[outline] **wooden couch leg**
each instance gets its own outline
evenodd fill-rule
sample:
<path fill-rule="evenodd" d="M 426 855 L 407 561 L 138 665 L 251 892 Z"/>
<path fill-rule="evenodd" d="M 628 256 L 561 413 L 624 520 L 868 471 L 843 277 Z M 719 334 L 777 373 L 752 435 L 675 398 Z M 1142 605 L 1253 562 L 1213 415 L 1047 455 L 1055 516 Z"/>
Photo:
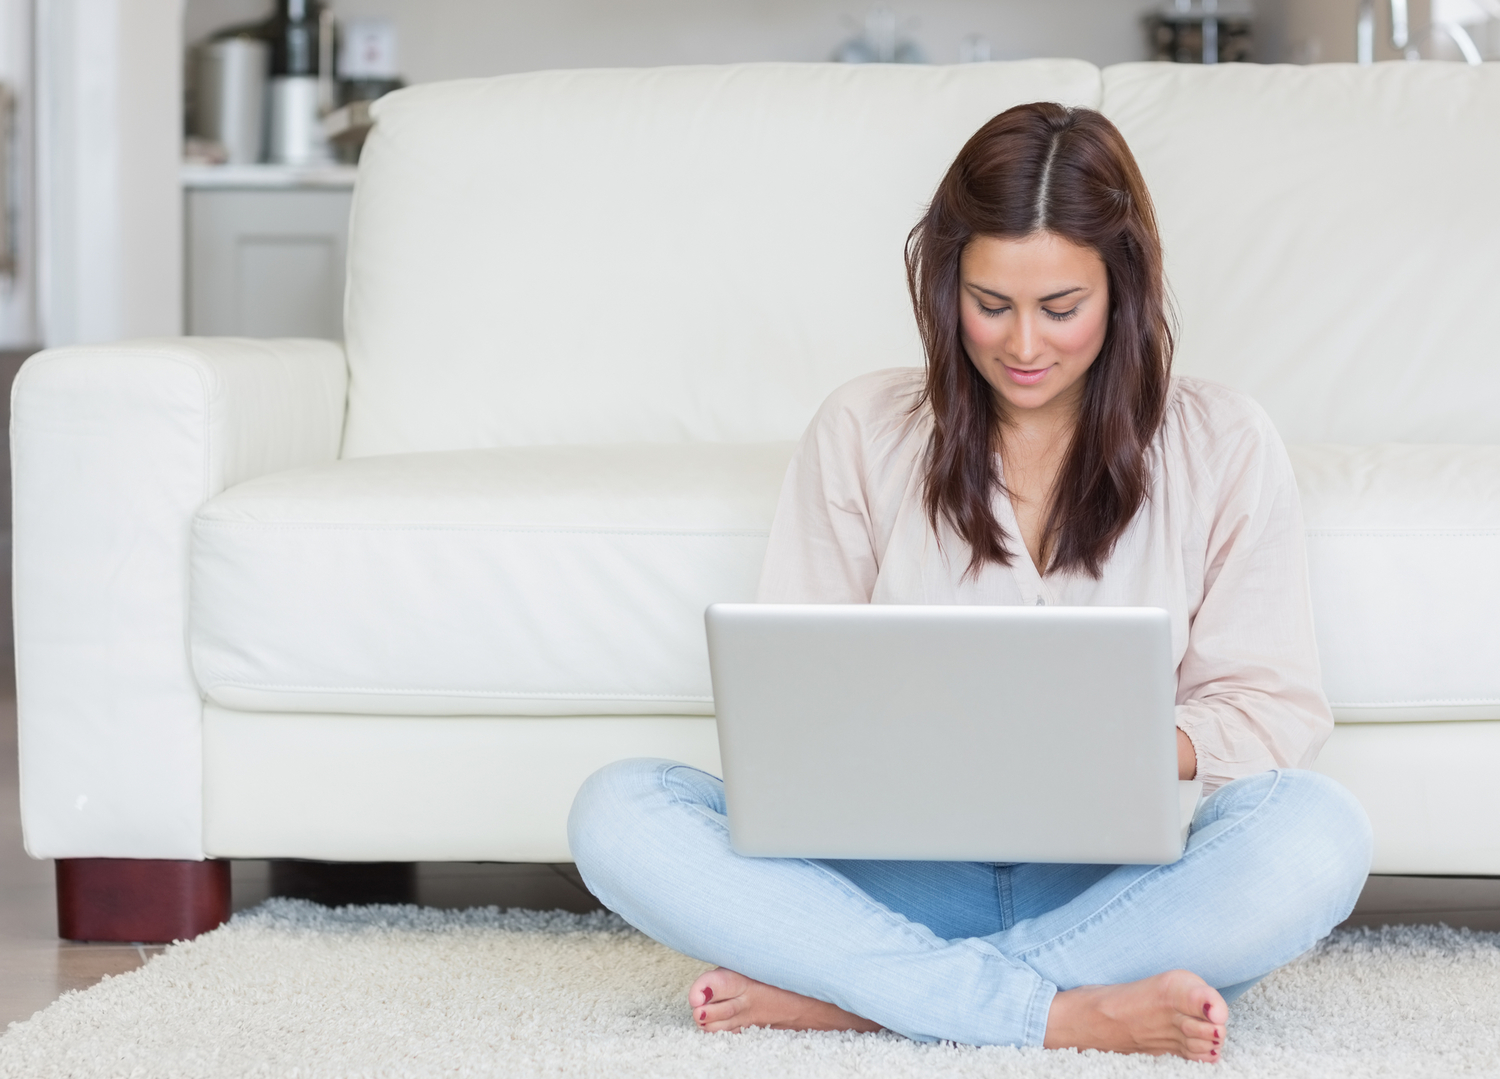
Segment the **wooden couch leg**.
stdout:
<path fill-rule="evenodd" d="M 76 941 L 161 943 L 193 938 L 227 921 L 231 911 L 230 866 L 228 861 L 203 861 L 88 858 L 56 861 L 56 885 L 59 937 Z"/>

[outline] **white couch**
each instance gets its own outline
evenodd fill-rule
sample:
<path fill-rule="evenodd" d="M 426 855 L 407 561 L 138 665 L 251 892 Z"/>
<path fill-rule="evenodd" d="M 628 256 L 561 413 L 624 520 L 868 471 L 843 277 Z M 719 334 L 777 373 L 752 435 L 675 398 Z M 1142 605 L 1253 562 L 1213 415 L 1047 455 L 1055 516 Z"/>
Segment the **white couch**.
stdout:
<path fill-rule="evenodd" d="M 15 588 L 23 811 L 28 850 L 37 857 L 567 861 L 564 814 L 581 779 L 609 759 L 656 754 L 715 768 L 717 753 L 700 613 L 708 602 L 751 598 L 778 487 L 795 439 L 829 390 L 863 371 L 922 363 L 903 281 L 902 243 L 941 174 L 969 133 L 1006 106 L 1043 98 L 1100 108 L 1126 133 L 1155 196 L 1182 326 L 1177 368 L 1243 388 L 1267 408 L 1291 447 L 1304 497 L 1322 663 L 1340 725 L 1318 764 L 1357 793 L 1375 824 L 1377 873 L 1500 874 L 1500 195 L 1500 70 L 1445 64 L 1210 68 L 1042 61 L 945 67 L 786 65 L 547 73 L 423 86 L 384 99 L 360 169 L 351 229 L 345 342 L 176 339 L 50 350 L 27 362 L 14 388 Z"/>

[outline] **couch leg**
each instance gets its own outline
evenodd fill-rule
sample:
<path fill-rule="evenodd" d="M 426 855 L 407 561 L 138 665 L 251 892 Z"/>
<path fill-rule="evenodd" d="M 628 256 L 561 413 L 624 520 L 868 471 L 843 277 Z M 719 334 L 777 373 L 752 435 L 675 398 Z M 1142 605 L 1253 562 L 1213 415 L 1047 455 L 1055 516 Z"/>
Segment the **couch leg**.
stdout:
<path fill-rule="evenodd" d="M 86 858 L 56 860 L 56 873 L 59 937 L 76 941 L 161 943 L 193 938 L 227 921 L 231 911 L 230 862 L 221 860 L 196 861 L 172 860 Z"/>

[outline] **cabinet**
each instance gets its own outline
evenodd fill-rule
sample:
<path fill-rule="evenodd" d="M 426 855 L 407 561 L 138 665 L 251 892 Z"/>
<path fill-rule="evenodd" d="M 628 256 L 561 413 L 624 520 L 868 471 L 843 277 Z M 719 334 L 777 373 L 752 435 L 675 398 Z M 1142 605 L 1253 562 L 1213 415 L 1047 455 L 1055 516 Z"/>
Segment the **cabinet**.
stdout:
<path fill-rule="evenodd" d="M 206 336 L 301 337 L 341 339 L 345 262 L 354 169 L 336 168 L 293 170 L 271 166 L 209 166 L 184 169 L 186 262 L 185 271 L 187 333 Z"/>

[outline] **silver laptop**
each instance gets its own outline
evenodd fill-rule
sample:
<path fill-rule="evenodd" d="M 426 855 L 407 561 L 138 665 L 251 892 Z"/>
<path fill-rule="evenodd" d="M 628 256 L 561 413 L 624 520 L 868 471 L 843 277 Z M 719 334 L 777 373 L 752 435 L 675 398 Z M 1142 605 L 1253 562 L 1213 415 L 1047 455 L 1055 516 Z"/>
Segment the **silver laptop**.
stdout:
<path fill-rule="evenodd" d="M 744 855 L 789 857 L 1133 864 L 1166 864 L 1179 859 L 1202 784 L 1177 781 L 1174 670 L 1168 612 L 1158 608 L 715 604 L 705 614 L 732 849 Z"/>

